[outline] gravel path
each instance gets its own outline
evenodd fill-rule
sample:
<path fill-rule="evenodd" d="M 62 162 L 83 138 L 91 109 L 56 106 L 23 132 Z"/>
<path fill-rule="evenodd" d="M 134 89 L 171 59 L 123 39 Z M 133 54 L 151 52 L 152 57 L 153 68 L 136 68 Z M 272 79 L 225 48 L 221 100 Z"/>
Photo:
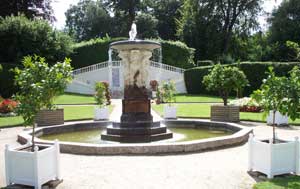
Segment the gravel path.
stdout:
<path fill-rule="evenodd" d="M 64 182 L 57 187 L 59 189 L 111 189 L 115 188 L 130 189 L 159 189 L 163 188 L 182 189 L 193 189 L 197 188 L 202 189 L 250 189 L 256 181 L 247 172 L 248 155 L 247 144 L 242 145 L 242 146 L 214 151 L 199 153 L 180 155 L 148 156 L 85 156 L 79 155 L 61 154 L 61 169 Z M 17 145 L 16 140 L 17 133 L 21 132 L 23 128 L 11 128 L 0 130 L 0 187 L 4 185 L 4 145 L 8 143 L 13 145 Z M 271 136 L 272 131 L 271 127 L 264 126 L 260 123 L 253 123 L 245 122 L 242 124 L 254 128 L 254 133 L 259 137 L 263 138 Z M 279 136 L 286 139 L 291 139 L 296 136 L 300 136 L 300 129 L 279 128 L 277 131 Z"/>

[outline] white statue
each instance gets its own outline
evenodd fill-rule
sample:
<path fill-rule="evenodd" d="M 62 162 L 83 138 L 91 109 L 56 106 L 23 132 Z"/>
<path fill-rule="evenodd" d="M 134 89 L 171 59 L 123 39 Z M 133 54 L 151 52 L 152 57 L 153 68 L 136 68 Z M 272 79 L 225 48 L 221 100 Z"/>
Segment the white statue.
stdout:
<path fill-rule="evenodd" d="M 137 28 L 135 23 L 133 21 L 132 27 L 131 25 L 131 30 L 129 32 L 129 40 L 135 40 L 137 33 Z"/>

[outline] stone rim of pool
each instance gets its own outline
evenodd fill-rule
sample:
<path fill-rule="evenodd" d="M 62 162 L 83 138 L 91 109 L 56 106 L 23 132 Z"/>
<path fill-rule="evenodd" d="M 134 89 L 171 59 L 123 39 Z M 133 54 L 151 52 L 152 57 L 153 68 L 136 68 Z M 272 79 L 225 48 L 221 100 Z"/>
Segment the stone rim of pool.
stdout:
<path fill-rule="evenodd" d="M 182 119 L 178 120 L 165 120 L 161 122 L 167 126 L 176 128 L 176 126 L 186 124 L 188 128 L 207 127 L 222 128 L 234 132 L 234 133 L 230 135 L 210 138 L 183 142 L 163 143 L 123 143 L 101 144 L 69 142 L 60 141 L 60 148 L 62 153 L 78 154 L 85 155 L 116 155 L 139 154 L 154 154 L 177 153 L 187 153 L 219 149 L 239 145 L 247 142 L 249 134 L 252 132 L 252 128 L 248 128 L 236 123 L 222 122 L 217 122 L 206 120 Z M 36 136 L 39 137 L 45 134 L 58 133 L 58 131 L 68 132 L 74 131 L 74 129 L 89 130 L 87 129 L 105 128 L 113 122 L 107 121 L 87 121 L 83 122 L 78 122 L 66 123 L 63 125 L 50 126 L 44 127 L 40 127 L 36 129 Z M 30 141 L 32 131 L 24 131 L 18 135 L 18 142 L 23 144 Z M 39 138 L 35 138 L 36 143 L 40 145 L 50 145 L 54 143 L 54 141 L 44 140 Z"/>

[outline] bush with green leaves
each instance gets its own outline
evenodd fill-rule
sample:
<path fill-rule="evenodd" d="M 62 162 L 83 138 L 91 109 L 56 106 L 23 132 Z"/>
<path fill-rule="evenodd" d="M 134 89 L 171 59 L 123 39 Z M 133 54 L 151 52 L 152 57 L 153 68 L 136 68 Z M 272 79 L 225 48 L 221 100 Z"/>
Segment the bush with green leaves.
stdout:
<path fill-rule="evenodd" d="M 33 126 L 33 130 L 35 128 L 34 123 L 38 112 L 43 109 L 54 109 L 53 102 L 55 97 L 63 93 L 67 85 L 72 79 L 72 68 L 70 65 L 70 59 L 65 59 L 64 63 L 58 63 L 51 67 L 49 67 L 44 58 L 37 56 L 32 57 L 28 56 L 23 59 L 23 63 L 24 69 L 15 68 L 15 83 L 19 88 L 19 92 L 15 95 L 15 100 L 19 102 L 16 111 L 17 114 L 23 117 L 25 125 L 29 125 Z M 34 139 L 32 139 L 33 147 L 34 145 Z"/>
<path fill-rule="evenodd" d="M 248 81 L 244 73 L 236 67 L 224 67 L 220 64 L 216 64 L 208 75 L 204 76 L 202 83 L 207 87 L 207 90 L 214 91 L 218 92 L 219 96 L 223 99 L 224 105 L 225 107 L 227 104 L 228 98 L 231 91 L 241 89 L 247 85 Z"/>
<path fill-rule="evenodd" d="M 277 111 L 283 115 L 287 115 L 293 120 L 294 120 L 300 117 L 299 109 L 300 103 L 300 72 L 299 67 L 295 66 L 289 73 L 289 77 L 284 76 L 280 77 L 276 76 L 273 67 L 269 67 L 268 77 L 264 80 L 262 86 L 252 94 L 252 98 L 256 100 L 260 105 L 264 109 L 265 115 L 272 111 L 273 113 L 273 141 L 275 144 L 275 115 Z"/>
<path fill-rule="evenodd" d="M 106 87 L 104 83 L 102 82 L 97 82 L 95 85 L 95 91 L 96 91 L 94 96 L 95 98 L 95 100 L 99 107 L 101 108 L 105 107 L 106 103 L 107 105 L 106 94 L 105 96 L 106 91 Z"/>
<path fill-rule="evenodd" d="M 54 30 L 50 24 L 46 20 L 36 19 L 31 20 L 22 15 L 20 16 L 11 16 L 3 18 L 0 18 L 0 62 L 5 62 L 9 63 L 20 64 L 23 57 L 25 56 L 37 54 L 41 56 L 46 57 L 50 63 L 54 63 L 68 55 L 72 52 L 71 45 L 72 47 L 72 39 L 67 35 L 61 32 Z"/>
<path fill-rule="evenodd" d="M 171 102 L 175 102 L 176 101 L 175 97 L 176 91 L 175 83 L 173 81 L 169 81 L 167 82 L 161 83 L 163 84 L 159 87 L 157 95 L 159 96 L 159 98 L 160 102 L 169 103 L 169 106 Z"/>

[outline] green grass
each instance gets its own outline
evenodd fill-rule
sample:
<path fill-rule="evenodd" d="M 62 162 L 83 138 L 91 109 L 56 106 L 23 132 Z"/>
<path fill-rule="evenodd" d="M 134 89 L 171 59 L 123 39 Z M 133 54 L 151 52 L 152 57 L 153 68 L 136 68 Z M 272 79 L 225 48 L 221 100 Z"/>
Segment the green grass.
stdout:
<path fill-rule="evenodd" d="M 176 96 L 176 102 L 211 102 L 216 103 L 223 102 L 223 101 L 220 97 L 207 95 L 199 95 L 183 94 L 179 94 L 177 95 Z M 234 98 L 229 98 L 232 99 Z"/>
<path fill-rule="evenodd" d="M 65 94 L 60 96 L 55 99 L 54 104 L 94 104 L 96 103 L 93 96 L 88 95 L 72 94 L 67 93 Z"/>
<path fill-rule="evenodd" d="M 177 116 L 180 117 L 199 118 L 210 118 L 210 104 L 176 104 L 177 110 Z M 263 119 L 263 113 L 255 113 L 245 112 L 241 112 L 240 115 L 240 119 L 246 121 L 266 122 L 266 119 Z M 158 113 L 162 116 L 163 114 L 163 106 L 166 104 L 162 104 L 158 105 L 153 105 L 152 108 Z M 289 123 L 299 125 L 300 123 L 300 119 L 296 119 L 295 121 L 289 120 Z"/>
<path fill-rule="evenodd" d="M 64 117 L 65 121 L 83 120 L 88 119 L 93 119 L 94 115 L 94 106 L 93 105 L 89 106 L 60 106 L 64 108 Z M 18 116 L 14 117 L 0 117 L 0 128 L 3 127 L 7 127 L 18 126 L 23 124 L 23 120 L 22 117 Z M 110 113 L 113 109 L 113 106 L 109 106 Z"/>
<path fill-rule="evenodd" d="M 255 184 L 253 188 L 256 189 L 300 189 L 300 177 L 298 176 L 289 176 L 291 177 L 280 178 L 276 178 L 269 181 L 263 182 L 262 182 Z"/>

